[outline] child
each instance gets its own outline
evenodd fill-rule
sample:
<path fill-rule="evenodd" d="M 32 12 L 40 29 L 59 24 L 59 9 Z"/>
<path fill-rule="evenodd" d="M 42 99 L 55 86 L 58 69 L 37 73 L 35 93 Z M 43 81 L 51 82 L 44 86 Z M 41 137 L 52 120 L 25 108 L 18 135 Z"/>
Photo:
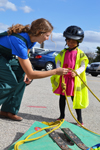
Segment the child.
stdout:
<path fill-rule="evenodd" d="M 84 81 L 86 84 L 86 77 L 85 70 L 88 63 L 88 59 L 84 52 L 78 48 L 79 44 L 80 43 L 82 42 L 84 37 L 84 33 L 82 29 L 80 27 L 76 26 L 70 26 L 64 31 L 63 36 L 65 37 L 66 45 L 68 45 L 68 48 L 63 49 L 56 57 L 55 59 L 56 63 L 56 66 L 59 67 L 59 66 L 63 68 L 71 68 L 77 72 Z M 81 109 L 82 109 L 87 107 L 89 103 L 88 96 L 88 92 L 87 88 L 84 84 L 80 79 L 73 71 L 69 70 L 67 74 L 68 75 L 64 75 L 66 86 L 66 92 L 67 96 L 70 96 L 73 102 L 73 109 L 77 110 L 76 111 L 77 116 L 77 120 L 83 125 L 82 117 L 81 113 Z M 65 115 L 65 111 L 66 99 L 61 86 L 62 80 L 62 76 L 57 75 L 53 75 L 51 78 L 52 88 L 53 86 L 53 91 L 55 94 L 60 95 L 59 103 L 60 113 L 60 117 L 56 120 L 64 119 Z"/>

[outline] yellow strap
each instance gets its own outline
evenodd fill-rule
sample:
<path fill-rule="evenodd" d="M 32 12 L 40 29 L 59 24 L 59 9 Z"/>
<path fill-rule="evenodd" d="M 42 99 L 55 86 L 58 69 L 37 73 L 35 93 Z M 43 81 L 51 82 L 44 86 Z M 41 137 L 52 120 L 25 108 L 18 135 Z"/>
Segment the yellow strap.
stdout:
<path fill-rule="evenodd" d="M 85 86 L 88 88 L 88 89 L 93 95 L 100 102 L 100 99 L 92 92 L 92 90 L 87 86 L 87 84 L 83 81 L 82 78 L 77 74 L 77 72 L 71 68 L 66 68 L 73 71 L 74 73 L 76 73 L 77 76 L 81 79 L 81 81 L 84 83 Z M 63 80 L 64 81 L 64 80 Z M 64 83 L 65 83 L 65 82 Z"/>

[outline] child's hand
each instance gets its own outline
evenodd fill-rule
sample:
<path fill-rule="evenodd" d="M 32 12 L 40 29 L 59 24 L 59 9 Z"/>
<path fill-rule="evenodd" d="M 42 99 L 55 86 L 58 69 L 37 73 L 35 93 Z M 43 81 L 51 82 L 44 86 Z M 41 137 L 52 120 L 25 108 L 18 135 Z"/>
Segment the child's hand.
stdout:
<path fill-rule="evenodd" d="M 71 71 L 71 76 L 73 77 L 77 76 L 75 72 Z"/>

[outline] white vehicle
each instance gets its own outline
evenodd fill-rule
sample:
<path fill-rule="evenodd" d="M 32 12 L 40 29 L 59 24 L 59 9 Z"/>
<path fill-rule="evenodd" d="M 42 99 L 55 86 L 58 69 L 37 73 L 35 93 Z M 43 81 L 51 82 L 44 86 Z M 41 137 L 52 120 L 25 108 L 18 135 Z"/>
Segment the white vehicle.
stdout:
<path fill-rule="evenodd" d="M 89 72 L 92 76 L 96 76 L 100 75 L 100 62 L 95 62 L 91 63 L 89 68 Z"/>
<path fill-rule="evenodd" d="M 32 54 L 36 53 L 37 54 L 43 51 L 49 51 L 49 49 L 39 48 L 34 47 L 30 50 L 29 54 L 30 52 L 30 56 L 32 56 Z"/>

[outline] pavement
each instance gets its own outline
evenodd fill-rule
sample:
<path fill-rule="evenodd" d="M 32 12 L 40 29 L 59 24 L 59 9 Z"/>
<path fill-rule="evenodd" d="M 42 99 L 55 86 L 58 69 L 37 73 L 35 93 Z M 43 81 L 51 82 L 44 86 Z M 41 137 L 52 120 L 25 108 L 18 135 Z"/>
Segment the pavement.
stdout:
<path fill-rule="evenodd" d="M 33 82 L 31 84 L 26 87 L 25 91 L 21 105 L 18 115 L 24 118 L 23 119 L 23 120 L 19 122 L 18 121 L 14 121 L 7 118 L 4 118 L 0 117 L 0 150 L 8 150 L 8 148 L 24 134 L 32 125 L 35 121 L 40 121 L 38 122 L 46 121 L 48 122 L 55 121 L 55 119 L 59 117 L 59 96 L 56 95 L 52 93 L 52 89 L 50 81 L 50 77 L 48 77 L 43 79 L 39 79 L 33 80 Z M 100 134 L 100 103 L 89 91 L 89 102 L 90 100 L 89 106 L 85 109 L 82 110 L 82 114 L 83 118 L 84 126 L 90 130 L 99 134 Z M 92 75 L 87 75 L 87 84 L 97 97 L 100 99 L 100 76 L 94 77 L 90 76 Z M 65 120 L 72 123 L 76 124 L 76 122 L 69 112 L 67 105 L 66 106 L 66 113 Z M 76 114 L 74 109 L 72 109 L 72 102 L 70 98 L 68 98 L 71 109 L 75 117 L 76 117 Z"/>

